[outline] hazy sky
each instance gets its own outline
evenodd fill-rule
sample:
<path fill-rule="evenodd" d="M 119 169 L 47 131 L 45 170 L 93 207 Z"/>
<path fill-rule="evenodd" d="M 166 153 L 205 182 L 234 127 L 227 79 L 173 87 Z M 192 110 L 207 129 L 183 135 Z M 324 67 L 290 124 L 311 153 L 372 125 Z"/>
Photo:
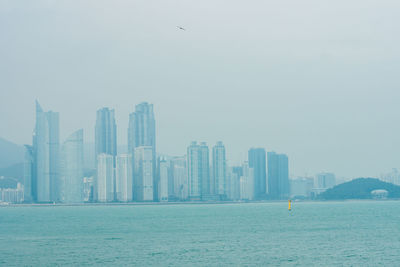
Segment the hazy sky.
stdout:
<path fill-rule="evenodd" d="M 106 106 L 116 109 L 119 144 L 126 144 L 128 116 L 136 104 L 146 101 L 154 104 L 157 127 L 157 148 L 159 152 L 182 156 L 191 140 L 207 141 L 211 146 L 218 140 L 224 141 L 230 163 L 237 163 L 247 158 L 247 149 L 259 146 L 289 155 L 291 175 L 312 175 L 320 171 L 332 171 L 344 177 L 375 176 L 399 166 L 400 34 L 400 1 L 337 0 L 265 1 L 210 0 L 72 1 L 14 1 L 0 0 L 0 136 L 17 143 L 30 143 L 35 118 L 34 99 L 38 98 L 44 110 L 60 111 L 62 140 L 78 128 L 84 128 L 86 141 L 93 142 L 96 109 Z M 186 31 L 178 30 L 177 25 L 185 27 Z"/>

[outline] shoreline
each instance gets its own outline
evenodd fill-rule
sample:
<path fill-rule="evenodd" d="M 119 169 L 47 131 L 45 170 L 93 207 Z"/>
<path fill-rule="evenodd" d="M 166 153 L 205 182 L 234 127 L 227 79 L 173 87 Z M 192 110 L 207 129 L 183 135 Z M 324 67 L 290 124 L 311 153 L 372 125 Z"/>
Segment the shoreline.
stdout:
<path fill-rule="evenodd" d="M 235 201 L 204 201 L 172 202 L 129 202 L 125 203 L 121 202 L 99 203 L 0 203 L 0 208 L 5 207 L 60 207 L 64 206 L 68 207 L 77 206 L 154 206 L 187 205 L 215 205 L 238 204 L 270 204 L 287 203 L 287 200 L 268 200 L 264 201 L 245 201 L 241 202 Z M 343 200 L 310 200 L 292 201 L 292 203 L 322 203 L 345 202 L 378 202 L 399 201 L 400 199 L 345 199 Z"/>

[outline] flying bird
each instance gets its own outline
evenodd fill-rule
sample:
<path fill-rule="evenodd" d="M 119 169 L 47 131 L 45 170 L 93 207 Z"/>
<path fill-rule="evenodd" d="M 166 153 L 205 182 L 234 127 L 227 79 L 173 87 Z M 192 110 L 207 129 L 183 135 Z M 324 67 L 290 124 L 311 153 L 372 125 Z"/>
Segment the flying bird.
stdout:
<path fill-rule="evenodd" d="M 186 31 L 186 29 L 180 26 L 177 26 L 178 29 Z"/>

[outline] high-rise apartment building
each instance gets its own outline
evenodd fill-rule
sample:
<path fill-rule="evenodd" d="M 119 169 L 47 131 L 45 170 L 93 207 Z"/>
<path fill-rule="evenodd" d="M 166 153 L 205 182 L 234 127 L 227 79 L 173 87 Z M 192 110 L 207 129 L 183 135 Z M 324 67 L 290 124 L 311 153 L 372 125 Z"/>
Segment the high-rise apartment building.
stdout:
<path fill-rule="evenodd" d="M 94 185 L 95 189 L 94 196 L 95 201 L 100 202 L 112 202 L 114 199 L 114 157 L 109 154 L 102 153 L 97 156 L 97 178 Z"/>
<path fill-rule="evenodd" d="M 217 143 L 213 148 L 212 160 L 213 172 L 214 190 L 211 190 L 217 195 L 226 197 L 227 195 L 227 186 L 226 163 L 226 158 L 225 147 L 222 142 L 217 142 Z"/>
<path fill-rule="evenodd" d="M 168 163 L 166 159 L 160 159 L 159 164 L 159 179 L 160 177 L 159 183 L 159 187 L 158 189 L 159 195 L 158 197 L 159 201 L 168 201 L 168 184 L 169 172 Z"/>
<path fill-rule="evenodd" d="M 156 144 L 155 123 L 155 119 L 153 109 L 153 105 L 145 102 L 144 102 L 135 106 L 135 111 L 129 115 L 128 138 L 128 153 L 131 153 L 134 158 L 135 148 L 140 147 L 150 147 L 152 151 L 152 157 L 153 157 L 151 162 L 152 166 L 152 178 L 154 187 L 153 196 L 152 200 L 157 200 L 158 196 L 158 180 L 156 174 Z M 135 169 L 133 173 L 136 173 Z"/>
<path fill-rule="evenodd" d="M 210 189 L 209 160 L 209 151 L 208 146 L 203 141 L 200 145 L 193 141 L 187 150 L 187 164 L 188 178 L 189 194 L 189 198 L 193 200 L 200 200 L 202 197 L 211 194 Z"/>
<path fill-rule="evenodd" d="M 240 178 L 242 175 L 242 171 L 239 176 L 238 172 L 234 171 L 236 167 L 232 167 L 234 168 L 228 168 L 229 171 L 227 173 L 227 180 L 229 181 L 227 184 L 228 189 L 227 191 L 227 195 L 228 199 L 233 200 L 239 200 L 240 198 Z M 241 166 L 240 169 L 241 170 L 242 170 Z"/>
<path fill-rule="evenodd" d="M 60 197 L 61 202 L 68 203 L 82 203 L 84 199 L 83 194 L 83 129 L 80 129 L 69 136 L 63 144 L 61 150 L 61 162 Z"/>
<path fill-rule="evenodd" d="M 255 198 L 255 190 L 254 183 L 255 181 L 254 168 L 249 167 L 249 163 L 245 162 L 242 167 L 243 173 L 243 174 L 240 178 L 240 199 L 245 200 L 254 200 Z"/>
<path fill-rule="evenodd" d="M 119 154 L 116 158 L 116 196 L 116 200 L 122 202 L 129 202 L 133 200 L 133 180 L 132 165 L 133 167 L 132 158 L 132 154 Z"/>
<path fill-rule="evenodd" d="M 98 110 L 97 112 L 95 130 L 95 154 L 96 160 L 98 155 L 103 153 L 105 154 L 112 155 L 114 158 L 117 154 L 117 128 L 115 120 L 115 115 L 114 110 L 105 107 Z"/>
<path fill-rule="evenodd" d="M 268 152 L 268 181 L 269 197 L 272 199 L 285 199 L 289 197 L 290 190 L 289 185 L 289 176 L 288 157 L 284 154 L 278 154 L 274 152 Z"/>
<path fill-rule="evenodd" d="M 255 199 L 262 199 L 266 198 L 267 189 L 266 166 L 266 153 L 264 148 L 251 148 L 248 153 L 248 159 L 249 167 L 254 169 L 254 195 Z"/>
<path fill-rule="evenodd" d="M 154 201 L 154 185 L 153 181 L 154 176 L 153 147 L 149 146 L 141 146 L 134 148 L 134 199 L 137 201 Z"/>
<path fill-rule="evenodd" d="M 173 191 L 172 196 L 177 199 L 182 200 L 184 200 L 188 198 L 188 179 L 186 167 L 186 157 L 176 157 L 172 158 L 170 163 L 171 173 L 173 181 Z"/>
<path fill-rule="evenodd" d="M 23 172 L 24 176 L 24 201 L 28 203 L 35 202 L 36 202 L 37 198 L 36 197 L 36 176 L 35 167 L 36 169 L 35 162 L 33 148 L 31 145 L 24 145 L 24 168 Z"/>
<path fill-rule="evenodd" d="M 33 145 L 34 169 L 35 173 L 33 177 L 34 178 L 33 189 L 37 202 L 59 202 L 59 113 L 50 111 L 46 112 L 45 113 L 37 101 L 36 103 L 36 124 L 33 139 Z"/>

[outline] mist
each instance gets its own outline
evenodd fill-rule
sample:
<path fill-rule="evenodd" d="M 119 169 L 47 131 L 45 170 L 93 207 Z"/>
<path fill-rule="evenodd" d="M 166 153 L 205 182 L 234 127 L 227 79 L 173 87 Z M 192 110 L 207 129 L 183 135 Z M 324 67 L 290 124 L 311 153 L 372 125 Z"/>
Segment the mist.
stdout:
<path fill-rule="evenodd" d="M 329 1 L 323 0 L 287 1 L 127 1 L 9 1 L 1 0 L 0 6 L 0 136 L 18 144 L 31 143 L 35 119 L 35 98 L 46 109 L 60 112 L 61 141 L 78 128 L 85 128 L 85 142 L 94 142 L 94 129 L 96 110 L 102 107 L 114 108 L 116 113 L 118 144 L 127 144 L 128 114 L 134 111 L 135 105 L 144 101 L 154 104 L 157 136 L 157 151 L 164 154 L 183 155 L 192 140 L 205 141 L 211 146 L 221 139 L 225 144 L 230 166 L 247 159 L 247 150 L 252 147 L 260 147 L 289 155 L 290 175 L 313 175 L 320 171 L 331 171 L 342 177 L 376 176 L 398 166 L 399 132 L 398 116 L 400 95 L 398 74 L 399 64 L 398 1 Z"/>

